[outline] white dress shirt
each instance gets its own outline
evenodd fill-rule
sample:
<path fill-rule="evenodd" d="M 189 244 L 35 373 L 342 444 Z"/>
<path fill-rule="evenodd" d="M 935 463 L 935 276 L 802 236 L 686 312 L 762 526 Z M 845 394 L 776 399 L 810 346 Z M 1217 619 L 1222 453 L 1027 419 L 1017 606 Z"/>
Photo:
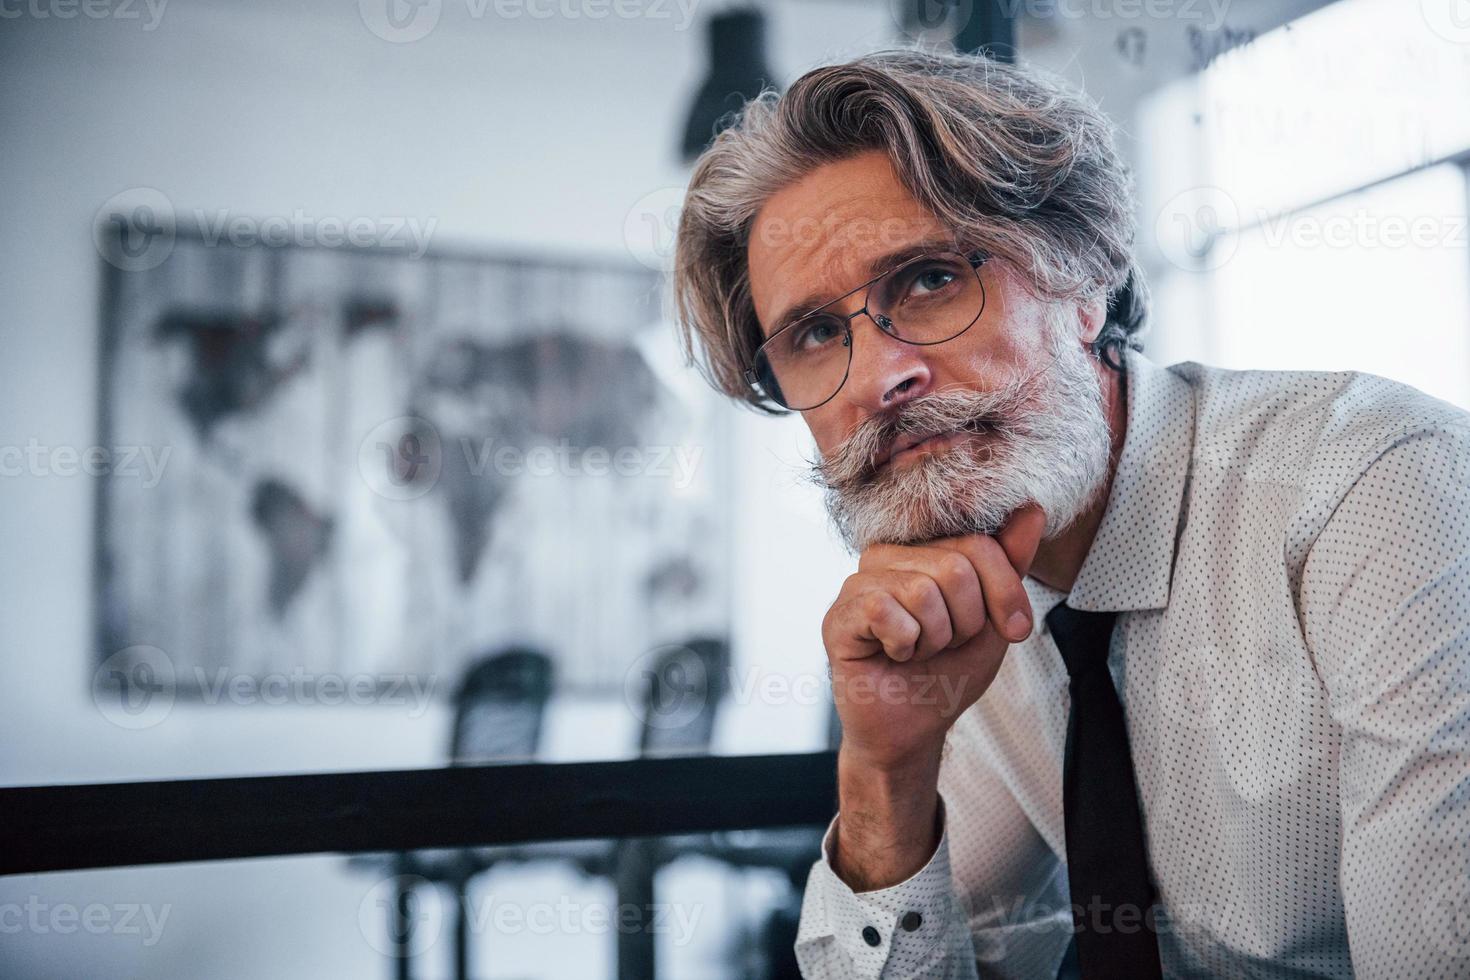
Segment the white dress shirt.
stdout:
<path fill-rule="evenodd" d="M 797 956 L 808 979 L 1055 977 L 1072 932 L 1063 830 L 1062 769 L 1069 705 L 1067 675 L 1042 617 L 1064 597 L 1077 610 L 1119 611 L 1109 662 L 1126 714 L 1151 870 L 1161 900 L 1160 952 L 1167 977 L 1470 977 L 1470 415 L 1401 384 L 1361 373 L 1235 372 L 1186 363 L 1163 369 L 1131 351 L 1127 357 L 1127 434 L 1103 520 L 1069 596 L 1027 579 L 1037 631 L 1009 651 L 991 688 L 958 720 L 948 738 L 939 778 L 945 832 L 931 861 L 909 880 L 882 890 L 854 894 L 832 871 L 825 851 L 808 881 L 797 942 Z"/>

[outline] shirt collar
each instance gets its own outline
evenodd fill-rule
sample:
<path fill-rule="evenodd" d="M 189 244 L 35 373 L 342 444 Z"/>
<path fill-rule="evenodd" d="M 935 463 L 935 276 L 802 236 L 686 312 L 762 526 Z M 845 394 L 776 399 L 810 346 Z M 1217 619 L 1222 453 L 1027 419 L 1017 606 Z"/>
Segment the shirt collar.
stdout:
<path fill-rule="evenodd" d="M 1164 608 L 1168 602 L 1180 516 L 1194 440 L 1195 403 L 1192 386 L 1184 379 L 1129 349 L 1125 357 L 1127 430 L 1102 521 L 1066 602 L 1074 609 L 1090 611 L 1126 611 Z M 1060 599 L 1062 594 L 1044 589 Z"/>

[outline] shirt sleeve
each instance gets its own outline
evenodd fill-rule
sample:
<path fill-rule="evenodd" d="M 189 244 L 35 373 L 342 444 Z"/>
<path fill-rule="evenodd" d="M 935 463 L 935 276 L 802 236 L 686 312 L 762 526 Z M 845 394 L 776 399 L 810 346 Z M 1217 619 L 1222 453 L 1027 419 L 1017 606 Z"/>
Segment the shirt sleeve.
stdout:
<path fill-rule="evenodd" d="M 977 976 L 975 958 L 964 915 L 956 902 L 950 867 L 947 826 L 942 832 L 940 842 L 927 864 L 910 878 L 888 888 L 856 893 L 835 874 L 830 864 L 830 846 L 836 818 L 823 838 L 821 859 L 815 863 L 807 883 L 796 945 L 797 959 L 805 980 L 903 980 L 923 977 L 938 980 L 974 980 Z"/>
<path fill-rule="evenodd" d="M 940 773 L 941 839 L 931 860 L 910 879 L 885 889 L 855 894 L 834 872 L 829 862 L 832 824 L 808 881 L 796 946 L 797 961 L 806 980 L 929 980 L 1029 980 L 1055 976 L 1071 938 L 1072 922 L 1064 866 L 1044 841 L 980 745 L 974 707 L 956 723 Z"/>
<path fill-rule="evenodd" d="M 1302 576 L 1302 625 L 1341 737 L 1338 778 L 1342 839 L 1341 886 L 1353 969 L 1357 976 L 1470 977 L 1470 749 L 1470 427 L 1451 425 L 1407 434 L 1382 452 L 1354 483 L 1311 548 Z"/>

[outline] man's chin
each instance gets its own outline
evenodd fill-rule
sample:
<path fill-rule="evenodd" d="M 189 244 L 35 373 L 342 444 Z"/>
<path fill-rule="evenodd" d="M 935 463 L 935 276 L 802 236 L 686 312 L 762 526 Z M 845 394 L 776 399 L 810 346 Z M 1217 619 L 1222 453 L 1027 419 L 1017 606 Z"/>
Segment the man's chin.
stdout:
<path fill-rule="evenodd" d="M 858 553 L 876 544 L 919 545 L 939 539 L 974 534 L 994 535 L 1003 528 L 1010 514 L 1026 500 L 1015 493 L 995 493 L 979 487 L 936 489 L 932 483 L 927 485 L 913 473 L 907 471 L 888 475 L 854 500 L 837 499 L 836 494 L 829 494 L 828 510 L 834 525 L 852 551 Z M 1016 505 L 1003 509 L 995 505 L 1007 498 L 1016 500 Z M 929 460 L 911 464 L 908 471 L 932 465 Z"/>

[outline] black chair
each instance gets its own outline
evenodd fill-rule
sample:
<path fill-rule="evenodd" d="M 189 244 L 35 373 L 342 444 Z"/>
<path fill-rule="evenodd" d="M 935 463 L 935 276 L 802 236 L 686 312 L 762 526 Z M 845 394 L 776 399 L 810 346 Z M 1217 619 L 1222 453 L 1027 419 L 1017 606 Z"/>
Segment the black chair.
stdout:
<path fill-rule="evenodd" d="M 709 750 L 718 709 L 728 689 L 730 663 L 728 643 L 721 639 L 702 636 L 663 650 L 643 676 L 641 705 L 638 710 L 642 726 L 639 747 L 641 757 L 662 757 L 706 754 Z"/>
<path fill-rule="evenodd" d="M 454 697 L 454 719 L 449 752 L 451 765 L 473 765 L 500 762 L 522 762 L 534 759 L 539 747 L 546 705 L 554 688 L 554 667 L 548 655 L 530 647 L 511 647 L 477 660 L 466 673 Z M 472 880 L 499 863 L 547 860 L 603 866 L 605 846 L 582 848 L 555 842 L 549 844 L 424 850 L 386 855 L 365 855 L 351 860 L 352 867 L 397 875 L 399 887 L 391 933 L 399 947 L 395 973 L 399 980 L 411 980 L 412 964 L 409 950 L 409 911 L 415 900 L 410 877 L 417 877 L 449 888 L 454 895 L 454 974 L 457 980 L 468 979 L 469 939 L 466 898 Z"/>
<path fill-rule="evenodd" d="M 708 754 L 719 708 L 727 691 L 730 662 L 728 645 L 722 638 L 700 637 L 662 651 L 642 677 L 641 694 L 637 707 L 642 725 L 639 746 L 642 757 L 661 757 Z M 623 839 L 614 844 L 612 868 L 619 909 L 649 909 L 654 903 L 654 877 L 659 869 L 682 854 L 706 851 L 709 835 L 682 835 L 675 837 Z M 652 980 L 656 975 L 654 936 L 639 916 L 618 932 L 618 980 Z"/>
<path fill-rule="evenodd" d="M 542 652 L 529 648 L 512 648 L 478 661 L 466 674 L 455 696 L 455 717 L 450 749 L 451 765 L 468 765 L 533 759 L 539 747 L 544 712 L 554 686 L 554 668 L 549 658 Z"/>
<path fill-rule="evenodd" d="M 825 828 L 798 827 L 781 829 L 700 834 L 620 842 L 617 874 L 619 901 L 643 907 L 653 901 L 653 878 L 659 868 L 686 854 L 699 854 L 738 869 L 774 869 L 784 873 L 791 886 L 786 902 L 769 913 L 755 940 L 761 947 L 767 980 L 800 980 L 794 949 L 802 895 L 811 867 L 818 858 Z M 645 705 L 643 747 L 646 755 L 663 752 L 697 754 L 707 751 L 729 670 L 728 647 L 720 640 L 697 640 L 670 651 L 650 670 L 644 694 Z M 618 980 L 646 980 L 656 975 L 652 939 L 640 932 L 620 937 Z M 837 750 L 841 739 L 841 722 L 834 705 L 828 709 L 827 748 Z"/>
<path fill-rule="evenodd" d="M 455 716 L 450 749 L 451 766 L 530 761 L 536 756 L 540 743 L 545 708 L 554 687 L 554 667 L 548 655 L 528 647 L 514 647 L 479 660 L 468 670 L 455 696 Z M 447 886 L 455 896 L 454 971 L 455 980 L 468 980 L 470 949 L 468 922 L 468 893 L 471 882 L 500 862 L 538 860 L 573 860 L 573 856 L 561 852 L 533 853 L 529 846 L 496 848 L 479 847 L 404 855 L 422 877 Z"/>

